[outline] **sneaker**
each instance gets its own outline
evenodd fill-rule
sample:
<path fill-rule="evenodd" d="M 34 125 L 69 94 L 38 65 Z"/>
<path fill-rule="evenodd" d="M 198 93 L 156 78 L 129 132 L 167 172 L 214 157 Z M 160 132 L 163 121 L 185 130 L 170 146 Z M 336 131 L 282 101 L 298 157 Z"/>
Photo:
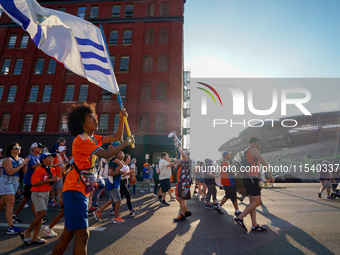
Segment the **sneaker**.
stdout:
<path fill-rule="evenodd" d="M 185 212 L 185 217 L 188 217 L 192 215 L 193 214 L 189 211 L 187 212 Z"/>
<path fill-rule="evenodd" d="M 224 214 L 222 211 L 222 207 L 218 204 L 217 203 L 217 207 L 213 208 L 219 213 L 217 214 Z"/>
<path fill-rule="evenodd" d="M 42 221 L 42 224 L 44 224 L 50 220 L 46 218 L 45 217 Z"/>
<path fill-rule="evenodd" d="M 170 201 L 175 201 L 176 199 L 176 197 L 171 197 Z"/>
<path fill-rule="evenodd" d="M 242 212 L 240 211 L 236 212 L 234 214 L 236 217 L 240 215 Z"/>
<path fill-rule="evenodd" d="M 29 208 L 30 207 L 28 203 L 27 202 L 24 206 L 24 208 Z"/>
<path fill-rule="evenodd" d="M 207 201 L 205 198 L 203 202 L 204 203 L 205 203 L 206 205 Z"/>
<path fill-rule="evenodd" d="M 134 209 L 130 212 L 130 217 L 135 217 L 137 213 Z"/>
<path fill-rule="evenodd" d="M 319 192 L 318 195 L 319 198 L 321 198 L 321 192 Z"/>
<path fill-rule="evenodd" d="M 146 193 L 141 189 L 140 192 L 142 193 Z"/>
<path fill-rule="evenodd" d="M 56 237 L 57 235 L 58 234 L 54 232 L 53 229 L 51 229 L 48 227 L 47 226 L 44 230 L 45 235 L 49 237 Z"/>
<path fill-rule="evenodd" d="M 252 227 L 251 230 L 253 232 L 267 232 L 267 229 L 264 228 L 259 226 L 258 224 L 256 227 Z"/>
<path fill-rule="evenodd" d="M 13 215 L 13 219 L 12 222 L 16 224 L 19 223 L 23 222 L 22 221 L 17 215 Z"/>
<path fill-rule="evenodd" d="M 153 198 L 157 198 L 157 194 L 153 194 Z"/>
<path fill-rule="evenodd" d="M 121 224 L 125 223 L 125 220 L 124 220 L 119 217 L 115 218 L 112 222 L 112 223 Z"/>
<path fill-rule="evenodd" d="M 239 226 L 246 232 L 247 232 L 247 229 L 245 225 L 244 224 L 243 220 L 242 220 L 237 217 L 235 217 L 234 222 Z"/>
<path fill-rule="evenodd" d="M 219 208 L 219 204 L 217 203 L 213 203 L 212 207 L 213 206 L 215 208 Z"/>
<path fill-rule="evenodd" d="M 161 203 L 162 206 L 170 206 L 169 202 L 168 204 L 164 199 Z"/>
<path fill-rule="evenodd" d="M 153 192 L 153 189 L 148 190 L 151 192 Z"/>
<path fill-rule="evenodd" d="M 58 201 L 57 203 L 54 199 L 51 204 L 52 207 L 56 207 L 59 206 Z"/>
<path fill-rule="evenodd" d="M 101 213 L 100 213 L 97 211 L 99 210 L 95 211 L 94 210 L 93 215 L 96 220 L 97 221 L 101 221 Z"/>
<path fill-rule="evenodd" d="M 215 208 L 211 205 L 205 205 L 205 209 L 213 209 Z"/>
<path fill-rule="evenodd" d="M 333 199 L 333 197 L 329 196 L 327 196 L 327 199 Z"/>
<path fill-rule="evenodd" d="M 110 214 L 113 215 L 115 214 L 115 209 L 113 208 L 111 209 L 110 210 Z"/>
<path fill-rule="evenodd" d="M 12 235 L 22 232 L 22 231 L 21 229 L 16 227 L 13 225 L 9 228 L 8 227 L 6 234 L 11 235 Z"/>
<path fill-rule="evenodd" d="M 198 194 L 197 197 L 200 202 L 200 196 L 202 195 Z"/>
<path fill-rule="evenodd" d="M 197 191 L 194 191 L 194 195 L 197 194 Z"/>
<path fill-rule="evenodd" d="M 186 221 L 186 217 L 181 214 L 176 218 L 175 217 L 174 222 L 179 222 Z"/>
<path fill-rule="evenodd" d="M 138 193 L 133 193 L 133 195 L 138 195 Z"/>

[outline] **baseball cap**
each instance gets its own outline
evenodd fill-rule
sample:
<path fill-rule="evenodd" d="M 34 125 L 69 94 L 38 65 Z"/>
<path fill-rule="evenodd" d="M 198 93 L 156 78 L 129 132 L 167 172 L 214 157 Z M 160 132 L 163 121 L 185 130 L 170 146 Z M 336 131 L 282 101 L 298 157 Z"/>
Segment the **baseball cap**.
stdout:
<path fill-rule="evenodd" d="M 50 153 L 42 153 L 39 158 L 40 162 L 41 161 L 47 157 L 53 155 Z"/>
<path fill-rule="evenodd" d="M 44 148 L 45 146 L 42 145 L 42 144 L 38 142 L 34 142 L 31 146 L 31 148 L 40 147 L 40 148 Z"/>
<path fill-rule="evenodd" d="M 258 142 L 256 141 L 261 142 L 263 141 L 261 140 L 259 140 L 259 139 L 255 137 L 251 137 L 249 140 L 249 144 L 251 143 Z"/>
<path fill-rule="evenodd" d="M 58 152 L 66 151 L 66 148 L 63 146 L 59 146 L 58 148 Z"/>
<path fill-rule="evenodd" d="M 150 165 L 151 164 L 145 163 L 144 162 L 143 167 L 146 167 Z"/>
<path fill-rule="evenodd" d="M 227 152 L 223 152 L 222 156 L 223 154 L 223 158 L 228 155 L 230 154 L 230 153 L 226 151 Z"/>

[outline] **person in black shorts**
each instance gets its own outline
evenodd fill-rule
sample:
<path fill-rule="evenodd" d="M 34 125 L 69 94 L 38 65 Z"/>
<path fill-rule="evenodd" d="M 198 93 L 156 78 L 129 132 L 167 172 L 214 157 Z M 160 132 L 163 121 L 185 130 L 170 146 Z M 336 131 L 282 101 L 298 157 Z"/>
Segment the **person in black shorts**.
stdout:
<path fill-rule="evenodd" d="M 257 224 L 256 217 L 256 208 L 261 205 L 261 194 L 259 184 L 259 175 L 260 171 L 259 162 L 267 170 L 271 181 L 273 181 L 271 173 L 269 171 L 269 167 L 267 162 L 263 158 L 259 150 L 261 140 L 255 137 L 251 137 L 249 140 L 249 149 L 246 150 L 245 157 L 246 161 L 251 165 L 245 170 L 247 170 L 242 179 L 244 185 L 248 194 L 250 203 L 240 215 L 235 217 L 234 221 L 247 233 L 247 229 L 244 224 L 243 220 L 246 215 L 250 214 L 252 223 L 251 232 L 265 232 L 268 230 L 262 227 Z"/>

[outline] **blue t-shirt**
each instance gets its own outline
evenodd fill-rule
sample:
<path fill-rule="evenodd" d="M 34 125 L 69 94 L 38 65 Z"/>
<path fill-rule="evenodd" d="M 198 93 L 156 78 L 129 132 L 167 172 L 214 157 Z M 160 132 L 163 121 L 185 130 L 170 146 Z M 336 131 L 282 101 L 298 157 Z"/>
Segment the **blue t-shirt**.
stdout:
<path fill-rule="evenodd" d="M 21 163 L 22 165 L 23 159 L 21 158 L 20 157 L 18 161 L 15 161 L 13 158 L 9 157 L 7 157 L 11 159 L 13 168 L 14 168 L 18 167 Z M 12 175 L 7 174 L 7 172 L 5 170 L 3 166 L 2 169 L 2 175 L 11 176 L 17 176 L 18 178 L 19 174 L 20 171 L 18 171 Z"/>
<path fill-rule="evenodd" d="M 28 168 L 27 171 L 24 176 L 24 184 L 27 185 L 31 185 L 31 178 L 34 171 L 34 169 L 32 169 L 32 166 L 40 163 L 39 156 L 36 156 L 32 154 L 29 155 L 30 159 L 27 165 Z"/>
<path fill-rule="evenodd" d="M 144 168 L 143 171 L 143 179 L 149 179 L 149 173 L 145 173 L 148 171 L 148 168 Z"/>
<path fill-rule="evenodd" d="M 113 185 L 108 179 L 107 184 L 107 190 L 111 190 L 115 188 L 120 188 L 121 175 L 120 174 L 116 176 L 113 176 Z M 116 169 L 118 166 L 114 161 L 110 161 L 109 164 L 109 168 L 111 168 Z"/>

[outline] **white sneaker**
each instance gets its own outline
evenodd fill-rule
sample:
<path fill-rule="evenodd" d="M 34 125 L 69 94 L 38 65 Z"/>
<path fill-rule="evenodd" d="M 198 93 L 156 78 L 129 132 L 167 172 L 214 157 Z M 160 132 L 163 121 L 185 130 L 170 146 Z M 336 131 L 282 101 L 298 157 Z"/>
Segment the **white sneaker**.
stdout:
<path fill-rule="evenodd" d="M 47 227 L 44 229 L 45 236 L 46 235 L 49 237 L 56 237 L 57 235 L 58 234 L 54 232 L 53 229 L 51 229 Z"/>
<path fill-rule="evenodd" d="M 140 192 L 142 193 L 146 193 L 141 189 Z"/>
<path fill-rule="evenodd" d="M 157 198 L 157 194 L 153 194 L 153 197 L 156 198 Z"/>
<path fill-rule="evenodd" d="M 176 197 L 171 197 L 170 201 L 172 201 L 176 200 Z"/>
<path fill-rule="evenodd" d="M 29 208 L 30 207 L 27 202 L 24 206 L 24 208 Z"/>

